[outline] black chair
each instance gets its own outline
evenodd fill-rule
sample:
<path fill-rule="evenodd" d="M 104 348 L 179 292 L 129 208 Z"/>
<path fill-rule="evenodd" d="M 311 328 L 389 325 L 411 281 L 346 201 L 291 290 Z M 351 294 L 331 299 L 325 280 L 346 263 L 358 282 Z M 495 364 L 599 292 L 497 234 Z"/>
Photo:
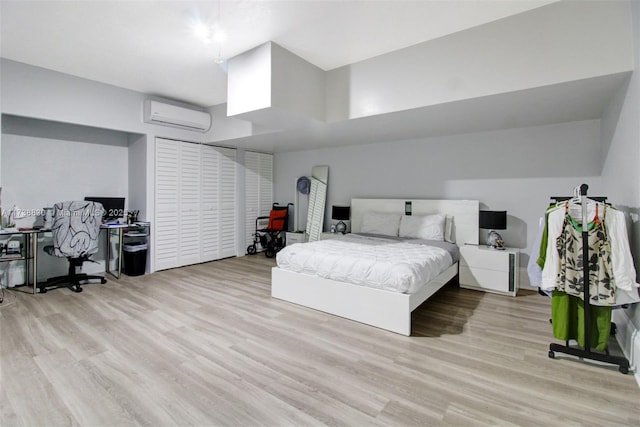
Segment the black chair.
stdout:
<path fill-rule="evenodd" d="M 81 292 L 82 288 L 79 282 L 94 279 L 99 280 L 103 285 L 107 280 L 102 276 L 78 273 L 85 261 L 92 261 L 88 258 L 98 251 L 98 240 L 104 208 L 100 203 L 88 201 L 72 201 L 70 202 L 61 202 L 54 205 L 52 228 L 53 240 L 53 245 L 45 246 L 44 251 L 53 256 L 67 258 L 69 263 L 68 275 L 51 278 L 44 283 L 38 284 L 39 292 L 44 293 L 50 288 L 68 287 L 75 292 Z"/>

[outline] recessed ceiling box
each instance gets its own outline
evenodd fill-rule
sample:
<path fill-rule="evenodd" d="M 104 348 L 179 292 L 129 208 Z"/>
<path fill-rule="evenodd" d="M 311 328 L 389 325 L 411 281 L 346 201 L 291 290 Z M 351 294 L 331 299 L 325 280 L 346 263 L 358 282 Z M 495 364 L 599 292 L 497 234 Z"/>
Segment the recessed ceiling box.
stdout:
<path fill-rule="evenodd" d="M 227 116 L 236 116 L 260 124 L 285 128 L 300 124 L 301 121 L 325 121 L 325 72 L 321 69 L 272 42 L 268 42 L 228 60 L 228 91 Z"/>
<path fill-rule="evenodd" d="M 210 113 L 195 109 L 178 106 L 155 100 L 147 99 L 144 103 L 144 122 L 149 123 L 180 128 L 194 131 L 205 132 L 210 129 L 212 120 Z"/>

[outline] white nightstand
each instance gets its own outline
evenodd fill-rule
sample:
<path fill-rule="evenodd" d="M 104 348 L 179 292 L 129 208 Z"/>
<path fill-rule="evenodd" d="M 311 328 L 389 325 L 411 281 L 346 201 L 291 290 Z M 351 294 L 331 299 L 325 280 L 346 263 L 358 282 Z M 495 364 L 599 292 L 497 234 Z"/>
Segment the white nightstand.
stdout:
<path fill-rule="evenodd" d="M 305 242 L 305 233 L 303 232 L 286 232 L 286 245 L 290 245 L 296 243 L 301 243 Z"/>
<path fill-rule="evenodd" d="M 320 240 L 324 240 L 336 238 L 343 236 L 345 234 L 333 232 L 322 232 L 320 238 Z"/>
<path fill-rule="evenodd" d="M 518 289 L 518 267 L 519 251 L 516 249 L 505 248 L 505 250 L 498 250 L 484 246 L 464 245 L 460 249 L 459 280 L 461 287 L 471 289 L 486 291 L 515 296 Z"/>

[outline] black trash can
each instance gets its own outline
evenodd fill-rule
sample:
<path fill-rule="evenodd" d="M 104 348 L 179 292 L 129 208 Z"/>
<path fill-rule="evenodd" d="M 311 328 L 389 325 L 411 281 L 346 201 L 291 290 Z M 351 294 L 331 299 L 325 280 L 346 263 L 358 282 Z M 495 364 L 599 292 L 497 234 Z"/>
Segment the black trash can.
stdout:
<path fill-rule="evenodd" d="M 130 243 L 123 245 L 123 255 L 124 261 L 123 272 L 127 275 L 132 276 L 145 275 L 148 244 L 144 242 L 136 242 L 134 243 Z"/>

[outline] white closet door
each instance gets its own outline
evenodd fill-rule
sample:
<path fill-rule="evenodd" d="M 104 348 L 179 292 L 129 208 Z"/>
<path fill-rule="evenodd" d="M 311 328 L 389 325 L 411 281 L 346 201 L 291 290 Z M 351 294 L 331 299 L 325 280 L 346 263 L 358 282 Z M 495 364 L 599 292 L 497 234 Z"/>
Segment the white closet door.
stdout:
<path fill-rule="evenodd" d="M 220 258 L 220 229 L 219 225 L 220 219 L 219 215 L 220 193 L 220 156 L 215 147 L 206 146 L 202 146 L 201 159 L 201 168 L 202 173 L 201 182 L 201 199 L 202 207 L 201 230 L 201 262 L 212 261 Z"/>
<path fill-rule="evenodd" d="M 249 245 L 253 242 L 256 225 L 256 218 L 259 216 L 268 216 L 272 207 L 273 199 L 273 156 L 269 154 L 250 152 L 245 152 L 245 238 L 246 244 Z"/>
<path fill-rule="evenodd" d="M 179 264 L 184 265 L 196 263 L 200 263 L 200 232 L 201 204 L 200 199 L 201 177 L 200 155 L 201 149 L 200 144 L 185 143 L 181 143 L 179 160 L 180 170 L 180 193 L 179 202 L 180 210 L 179 227 L 180 231 L 178 251 Z"/>
<path fill-rule="evenodd" d="M 220 258 L 230 257 L 237 255 L 236 241 L 236 219 L 237 215 L 236 206 L 236 149 L 216 148 L 219 154 L 220 164 L 220 187 L 219 209 L 218 213 L 219 217 L 220 243 Z"/>
<path fill-rule="evenodd" d="M 269 154 L 260 154 L 260 205 L 261 215 L 268 215 L 272 208 L 273 202 L 273 156 Z"/>
<path fill-rule="evenodd" d="M 155 168 L 155 222 L 152 228 L 155 232 L 155 238 L 153 239 L 156 269 L 159 270 L 177 267 L 179 264 L 177 246 L 179 238 L 179 216 L 178 212 L 179 202 L 179 166 L 178 162 L 179 154 L 179 142 L 157 138 L 156 143 Z"/>
<path fill-rule="evenodd" d="M 249 152 L 245 152 L 245 243 L 248 247 L 254 241 L 255 225 L 256 218 L 259 216 L 260 208 L 260 189 L 259 166 L 259 153 Z"/>
<path fill-rule="evenodd" d="M 156 142 L 156 198 L 155 239 L 156 269 L 160 270 L 237 255 L 236 244 L 236 150 L 162 139 L 158 138 Z"/>

